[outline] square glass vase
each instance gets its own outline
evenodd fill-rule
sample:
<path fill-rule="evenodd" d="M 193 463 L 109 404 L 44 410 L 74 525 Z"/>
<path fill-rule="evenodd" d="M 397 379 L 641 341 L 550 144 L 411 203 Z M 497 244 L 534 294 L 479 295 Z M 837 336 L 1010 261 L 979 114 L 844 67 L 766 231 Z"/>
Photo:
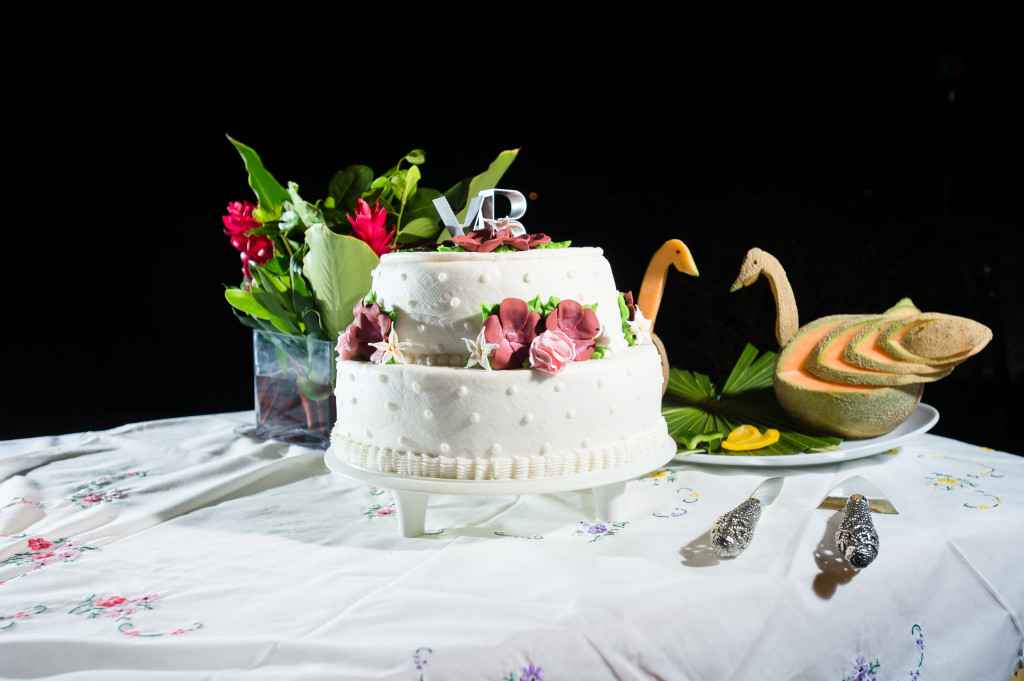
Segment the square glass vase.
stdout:
<path fill-rule="evenodd" d="M 326 450 L 330 444 L 330 434 L 337 417 L 334 389 L 336 373 L 336 353 L 334 344 L 328 341 L 261 330 L 253 330 L 253 356 L 256 426 L 256 435 L 261 438 Z"/>

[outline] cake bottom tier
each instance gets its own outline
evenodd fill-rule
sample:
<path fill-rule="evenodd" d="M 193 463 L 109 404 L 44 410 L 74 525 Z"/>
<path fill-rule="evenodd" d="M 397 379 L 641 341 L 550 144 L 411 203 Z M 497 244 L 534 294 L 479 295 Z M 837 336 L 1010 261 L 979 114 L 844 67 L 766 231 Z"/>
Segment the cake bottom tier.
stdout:
<path fill-rule="evenodd" d="M 643 457 L 664 446 L 667 430 L 661 414 L 661 359 L 653 345 L 630 348 L 605 359 L 575 363 L 556 375 L 530 370 L 495 371 L 414 365 L 377 365 L 359 362 L 339 362 L 337 389 L 338 421 L 332 435 L 332 448 L 344 462 L 360 468 L 412 476 L 457 479 L 522 479 L 568 475 L 612 468 Z"/>

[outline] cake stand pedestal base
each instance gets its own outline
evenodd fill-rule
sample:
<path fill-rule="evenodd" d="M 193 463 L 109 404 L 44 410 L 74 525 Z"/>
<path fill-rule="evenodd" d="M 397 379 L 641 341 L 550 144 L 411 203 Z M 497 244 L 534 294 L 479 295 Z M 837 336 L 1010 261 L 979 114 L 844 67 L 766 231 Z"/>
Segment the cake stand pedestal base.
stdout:
<path fill-rule="evenodd" d="M 616 468 L 558 477 L 517 480 L 459 480 L 403 476 L 391 473 L 368 470 L 349 465 L 334 454 L 333 449 L 328 449 L 324 456 L 325 463 L 331 471 L 390 491 L 395 501 L 401 537 L 416 537 L 424 535 L 427 504 L 431 494 L 494 496 L 551 493 L 591 488 L 594 497 L 597 521 L 613 522 L 627 519 L 626 483 L 664 465 L 673 458 L 677 450 L 676 443 L 667 435 L 664 445 L 652 454 Z"/>

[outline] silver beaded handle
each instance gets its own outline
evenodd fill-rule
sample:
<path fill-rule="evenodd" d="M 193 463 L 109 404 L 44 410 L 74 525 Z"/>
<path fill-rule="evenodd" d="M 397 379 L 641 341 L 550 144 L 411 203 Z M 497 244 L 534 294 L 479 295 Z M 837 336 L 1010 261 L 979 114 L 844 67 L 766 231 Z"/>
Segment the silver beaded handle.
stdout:
<path fill-rule="evenodd" d="M 747 499 L 734 509 L 718 518 L 713 525 L 710 533 L 711 545 L 716 554 L 722 557 L 734 557 L 746 549 L 752 538 L 754 530 L 762 512 L 762 505 L 758 499 L 752 497 Z"/>
<path fill-rule="evenodd" d="M 871 513 L 867 499 L 859 494 L 853 494 L 847 502 L 839 528 L 835 535 L 836 544 L 845 562 L 855 569 L 865 568 L 877 557 L 879 548 L 879 538 L 873 524 Z"/>

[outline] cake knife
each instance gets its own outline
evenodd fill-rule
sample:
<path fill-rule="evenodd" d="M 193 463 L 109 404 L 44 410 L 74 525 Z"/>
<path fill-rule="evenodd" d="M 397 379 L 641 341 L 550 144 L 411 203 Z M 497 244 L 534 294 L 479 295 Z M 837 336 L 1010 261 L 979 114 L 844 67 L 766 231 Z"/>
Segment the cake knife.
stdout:
<path fill-rule="evenodd" d="M 875 485 L 861 476 L 854 476 L 837 485 L 819 504 L 818 509 L 844 510 L 843 518 L 835 535 L 836 545 L 844 561 L 856 570 L 867 567 L 877 556 L 879 548 L 879 539 L 871 517 L 871 511 L 890 514 L 898 514 L 898 512 L 882 491 Z"/>
<path fill-rule="evenodd" d="M 770 505 L 777 497 L 784 483 L 784 478 L 779 476 L 766 479 L 760 483 L 751 495 L 737 507 L 717 519 L 710 530 L 711 545 L 716 554 L 722 557 L 736 557 L 750 544 L 756 524 L 760 518 L 763 507 Z"/>

